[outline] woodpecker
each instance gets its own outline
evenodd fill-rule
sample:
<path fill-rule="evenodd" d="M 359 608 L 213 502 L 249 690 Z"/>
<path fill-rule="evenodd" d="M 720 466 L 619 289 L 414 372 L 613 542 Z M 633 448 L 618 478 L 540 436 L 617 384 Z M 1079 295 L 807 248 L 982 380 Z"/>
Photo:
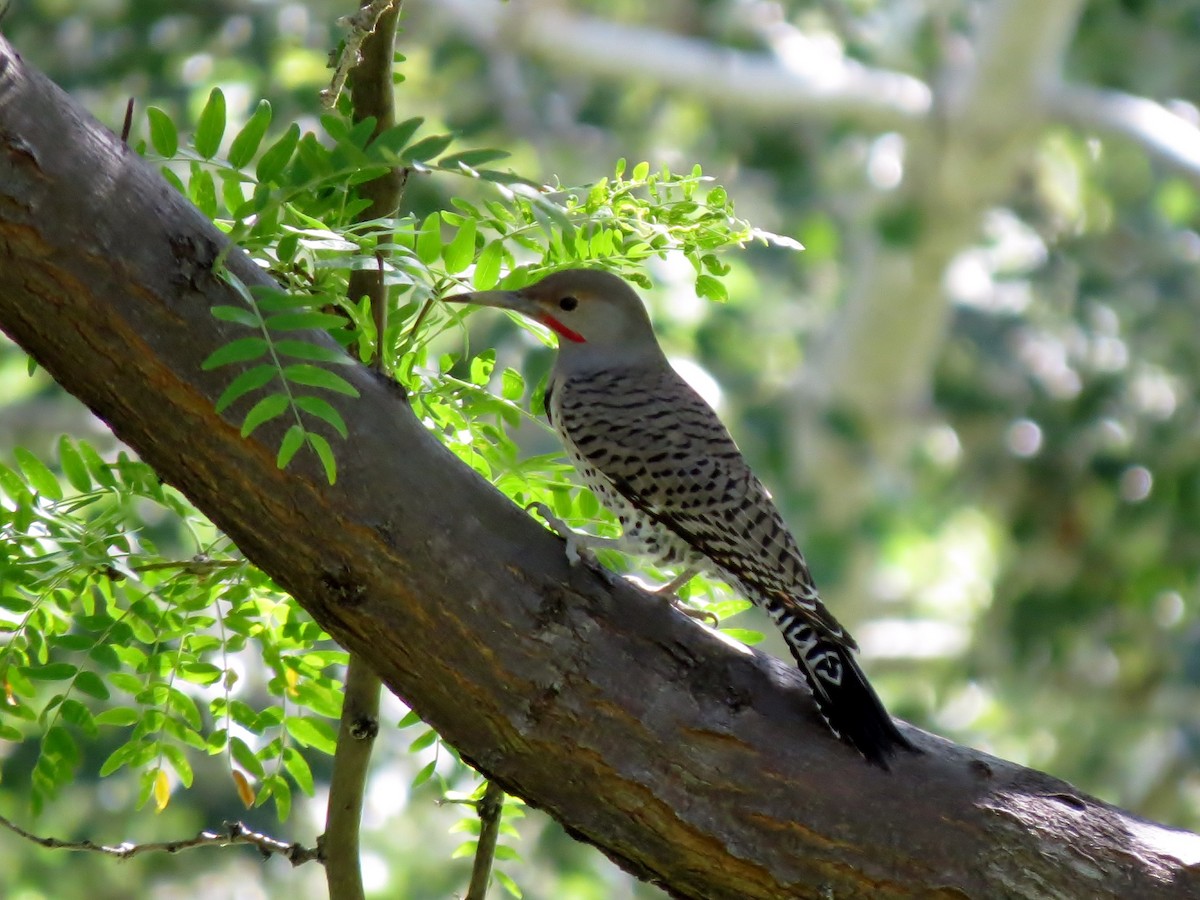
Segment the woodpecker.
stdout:
<path fill-rule="evenodd" d="M 803 675 L 829 728 L 874 764 L 886 769 L 897 749 L 916 750 L 895 725 L 853 657 L 858 645 L 821 602 L 806 561 L 765 487 L 754 474 L 715 411 L 673 370 L 657 341 L 646 308 L 635 291 L 620 277 L 600 270 L 568 268 L 516 291 L 496 290 L 448 296 L 445 301 L 516 311 L 548 327 L 558 335 L 559 348 L 545 394 L 545 411 L 584 483 L 619 520 L 623 531 L 619 548 L 681 573 L 670 585 L 679 586 L 694 574 L 702 571 L 723 580 L 766 613 L 782 634 Z M 577 534 L 585 544 L 604 540 Z"/>

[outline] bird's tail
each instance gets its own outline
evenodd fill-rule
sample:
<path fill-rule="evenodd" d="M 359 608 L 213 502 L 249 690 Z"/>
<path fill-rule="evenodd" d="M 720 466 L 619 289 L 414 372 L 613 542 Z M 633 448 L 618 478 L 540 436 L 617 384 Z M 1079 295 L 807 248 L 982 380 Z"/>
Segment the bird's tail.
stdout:
<path fill-rule="evenodd" d="M 917 752 L 915 747 L 901 734 L 856 662 L 850 648 L 824 635 L 797 614 L 786 612 L 777 620 L 785 640 L 814 695 L 820 715 L 834 733 L 857 748 L 869 762 L 887 770 L 889 758 L 899 749 Z"/>

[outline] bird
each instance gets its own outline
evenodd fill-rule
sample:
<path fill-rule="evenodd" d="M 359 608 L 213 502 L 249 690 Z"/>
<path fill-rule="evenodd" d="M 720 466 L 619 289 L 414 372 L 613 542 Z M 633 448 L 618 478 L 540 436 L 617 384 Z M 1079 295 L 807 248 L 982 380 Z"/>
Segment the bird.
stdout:
<path fill-rule="evenodd" d="M 558 336 L 558 352 L 545 389 L 545 411 L 581 480 L 615 516 L 623 529 L 617 548 L 680 573 L 667 587 L 674 590 L 700 571 L 720 579 L 764 611 L 781 633 L 814 697 L 818 711 L 831 731 L 858 750 L 867 761 L 886 770 L 898 750 L 917 751 L 894 723 L 856 661 L 857 644 L 823 604 L 804 556 L 769 493 L 754 473 L 716 412 L 671 366 L 656 337 L 647 309 L 636 291 L 622 277 L 602 269 L 568 267 L 517 290 L 488 290 L 443 297 L 445 302 L 512 310 L 544 325 Z M 573 563 L 578 557 L 577 546 L 612 543 L 612 539 L 566 534 Z M 562 524 L 543 514 L 556 528 Z"/>

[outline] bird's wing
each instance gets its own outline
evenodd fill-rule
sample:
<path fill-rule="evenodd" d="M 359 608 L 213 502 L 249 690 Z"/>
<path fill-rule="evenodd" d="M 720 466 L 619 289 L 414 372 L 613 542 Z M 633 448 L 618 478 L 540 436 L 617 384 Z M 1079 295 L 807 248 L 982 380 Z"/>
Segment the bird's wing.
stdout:
<path fill-rule="evenodd" d="M 631 379 L 627 373 L 612 372 L 613 384 L 597 384 L 593 375 L 584 389 L 568 381 L 560 385 L 559 426 L 586 460 L 633 506 L 696 549 L 761 604 L 772 600 L 808 620 L 828 636 L 853 649 L 854 642 L 820 600 L 804 557 L 766 490 L 749 467 L 726 428 L 708 404 L 670 368 Z"/>

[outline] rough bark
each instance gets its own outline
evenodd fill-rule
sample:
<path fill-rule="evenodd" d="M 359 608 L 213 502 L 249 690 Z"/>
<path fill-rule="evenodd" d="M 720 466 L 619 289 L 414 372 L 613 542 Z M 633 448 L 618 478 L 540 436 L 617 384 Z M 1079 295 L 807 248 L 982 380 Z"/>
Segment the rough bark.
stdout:
<path fill-rule="evenodd" d="M 128 148 L 91 120 L 0 39 L 0 327 L 198 506 L 343 645 L 369 662 L 387 684 L 493 781 L 548 813 L 629 870 L 687 898 L 872 897 L 1193 897 L 1200 894 L 1200 837 L 1156 826 L 1081 794 L 1061 781 L 909 729 L 925 755 L 899 759 L 890 774 L 872 768 L 826 733 L 792 668 L 725 640 L 630 585 L 566 565 L 561 544 L 440 446 L 409 413 L 401 393 L 365 368 L 349 370 L 362 398 L 341 407 L 353 439 L 338 445 L 340 478 L 332 488 L 313 464 L 275 469 L 276 434 L 262 428 L 250 442 L 212 408 L 228 374 L 201 372 L 200 360 L 233 335 L 206 311 L 211 304 L 239 302 L 211 270 L 225 242 L 221 234 Z M 249 285 L 265 283 L 266 277 L 235 248 L 226 265 Z"/>

